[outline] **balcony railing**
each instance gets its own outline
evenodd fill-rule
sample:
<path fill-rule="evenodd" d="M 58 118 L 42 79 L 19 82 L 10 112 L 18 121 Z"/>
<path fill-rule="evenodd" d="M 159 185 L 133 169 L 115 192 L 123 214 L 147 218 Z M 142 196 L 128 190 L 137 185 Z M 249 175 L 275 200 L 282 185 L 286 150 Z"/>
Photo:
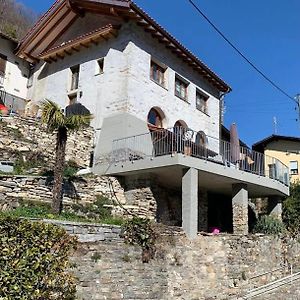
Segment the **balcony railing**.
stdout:
<path fill-rule="evenodd" d="M 113 141 L 113 149 L 109 158 L 110 163 L 116 163 L 120 162 L 133 161 L 167 155 L 173 155 L 177 153 L 205 160 L 224 165 L 231 168 L 235 168 L 243 171 L 271 178 L 289 186 L 289 168 L 277 159 L 252 150 L 248 148 L 232 144 L 226 141 L 218 140 L 214 138 L 206 138 L 206 140 L 193 130 L 175 127 L 170 129 L 160 129 L 144 134 L 118 139 Z"/>

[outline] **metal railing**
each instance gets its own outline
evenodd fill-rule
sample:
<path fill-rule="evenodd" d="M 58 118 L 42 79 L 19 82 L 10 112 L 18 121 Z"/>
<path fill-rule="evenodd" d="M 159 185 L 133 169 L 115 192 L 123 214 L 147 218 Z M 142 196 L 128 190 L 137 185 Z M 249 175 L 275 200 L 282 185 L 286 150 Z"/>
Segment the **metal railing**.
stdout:
<path fill-rule="evenodd" d="M 268 177 L 283 183 L 289 186 L 289 171 L 287 166 L 277 159 L 252 150 L 248 148 L 232 144 L 226 141 L 219 140 L 212 137 L 207 137 L 190 129 L 186 129 L 178 127 L 167 129 L 159 129 L 143 134 L 115 140 L 113 142 L 113 149 L 109 158 L 110 163 L 114 163 L 139 160 L 149 157 L 155 157 L 180 153 L 184 155 L 206 160 L 251 173 Z"/>

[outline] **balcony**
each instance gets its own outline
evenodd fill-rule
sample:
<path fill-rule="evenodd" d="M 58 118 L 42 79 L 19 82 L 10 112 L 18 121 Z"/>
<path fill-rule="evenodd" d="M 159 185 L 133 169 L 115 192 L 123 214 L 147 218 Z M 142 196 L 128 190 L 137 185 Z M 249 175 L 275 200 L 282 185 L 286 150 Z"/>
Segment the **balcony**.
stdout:
<path fill-rule="evenodd" d="M 194 238 L 197 234 L 197 230 L 208 230 L 208 208 L 216 205 L 231 205 L 231 213 L 220 211 L 228 222 L 232 222 L 232 232 L 239 234 L 248 234 L 248 198 L 269 198 L 270 213 L 280 214 L 282 199 L 289 194 L 289 174 L 287 166 L 276 159 L 237 145 L 208 136 L 192 130 L 179 127 L 167 129 L 148 128 L 144 123 L 127 115 L 121 117 L 117 115 L 106 121 L 102 127 L 96 152 L 93 172 L 100 175 L 124 177 L 125 181 L 130 182 L 128 188 L 132 194 L 132 184 L 140 180 L 139 186 L 144 187 L 145 179 L 154 181 L 157 186 L 173 193 L 181 194 L 181 205 L 182 227 L 190 238 Z M 169 201 L 161 198 L 157 202 L 158 206 Z M 161 206 L 158 211 L 165 211 L 167 206 Z M 126 137 L 127 133 L 139 132 Z M 112 136 L 120 136 L 113 141 Z M 140 135 L 144 130 L 149 132 Z M 199 211 L 202 217 L 197 216 Z"/>
<path fill-rule="evenodd" d="M 117 166 L 119 164 L 125 165 L 127 162 L 133 164 L 139 161 L 146 160 L 154 160 L 155 158 L 174 157 L 177 155 L 181 155 L 185 157 L 189 157 L 208 162 L 222 166 L 226 168 L 246 173 L 257 175 L 261 177 L 269 178 L 289 187 L 289 174 L 288 167 L 277 159 L 252 150 L 248 148 L 228 143 L 230 142 L 215 139 L 210 137 L 207 138 L 207 143 L 201 145 L 197 139 L 197 132 L 190 129 L 176 128 L 153 130 L 147 133 L 120 139 L 114 140 L 112 150 L 108 158 L 110 164 Z"/>

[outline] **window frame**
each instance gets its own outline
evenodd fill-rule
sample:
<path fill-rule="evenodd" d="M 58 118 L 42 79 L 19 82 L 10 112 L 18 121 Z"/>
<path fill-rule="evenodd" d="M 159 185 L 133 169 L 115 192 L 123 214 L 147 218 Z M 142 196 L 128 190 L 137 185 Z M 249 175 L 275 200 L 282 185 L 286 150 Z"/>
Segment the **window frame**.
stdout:
<path fill-rule="evenodd" d="M 299 165 L 297 160 L 292 160 L 294 161 L 290 161 L 289 164 L 290 175 L 298 175 L 299 173 Z M 298 168 L 294 168 L 292 169 L 291 167 L 291 163 L 295 163 L 297 167 Z"/>
<path fill-rule="evenodd" d="M 80 69 L 80 65 L 75 65 L 71 67 L 70 66 L 71 76 L 70 91 L 73 91 L 78 89 L 79 87 L 79 83 Z"/>
<path fill-rule="evenodd" d="M 0 68 L 0 71 L 0 78 L 1 76 L 4 81 L 7 65 L 7 60 L 8 60 L 7 56 L 1 53 L 0 54 L 0 67 L 2 66 L 2 72 Z"/>
<path fill-rule="evenodd" d="M 100 75 L 104 73 L 104 70 L 105 58 L 103 57 L 96 60 L 96 71 L 95 75 Z"/>
<path fill-rule="evenodd" d="M 152 58 L 150 64 L 150 79 L 154 82 L 160 86 L 164 88 L 167 88 L 167 69 L 169 68 L 156 60 Z M 157 80 L 154 75 L 153 68 L 155 66 L 156 66 L 158 73 L 160 70 L 160 77 L 162 80 L 160 81 L 159 79 Z"/>
<path fill-rule="evenodd" d="M 157 109 L 153 108 L 152 107 L 148 113 L 147 118 L 147 123 L 158 128 L 163 128 L 163 118 L 162 116 Z M 155 113 L 155 120 L 154 124 L 150 122 L 149 123 L 150 117 L 149 119 L 151 112 Z M 159 121 L 159 125 L 158 123 L 157 121 Z"/>
<path fill-rule="evenodd" d="M 207 115 L 208 115 L 208 104 L 209 96 L 198 89 L 196 91 L 196 108 L 197 110 L 202 112 Z M 201 96 L 199 105 L 198 103 L 198 96 Z M 203 109 L 202 110 L 202 105 L 205 108 Z"/>
<path fill-rule="evenodd" d="M 175 75 L 175 79 L 174 92 L 175 96 L 183 100 L 188 103 L 188 92 L 189 82 L 185 80 L 177 74 Z M 179 95 L 177 92 L 177 82 L 181 83 L 180 84 L 180 91 L 183 85 L 185 93 L 185 95 L 183 96 L 181 95 L 181 91 Z"/>

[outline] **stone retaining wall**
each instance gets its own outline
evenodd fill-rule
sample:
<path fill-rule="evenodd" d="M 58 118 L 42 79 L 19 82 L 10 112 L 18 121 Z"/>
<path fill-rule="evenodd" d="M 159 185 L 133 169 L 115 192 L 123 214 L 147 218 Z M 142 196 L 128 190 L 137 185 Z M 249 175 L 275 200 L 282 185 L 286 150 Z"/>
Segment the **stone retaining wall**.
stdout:
<path fill-rule="evenodd" d="M 133 177 L 126 178 L 125 183 L 122 178 L 118 179 L 114 177 L 104 177 L 92 175 L 88 175 L 77 179 L 71 182 L 65 181 L 64 186 L 64 195 L 63 200 L 65 205 L 76 203 L 86 205 L 94 202 L 99 194 L 112 200 L 111 206 L 113 215 L 122 216 L 126 213 L 122 206 L 127 210 L 141 217 L 146 217 L 152 219 L 156 219 L 167 224 L 176 225 L 181 219 L 181 215 L 180 198 L 173 192 L 168 192 L 168 190 L 160 188 L 155 181 L 148 178 L 142 178 Z M 52 202 L 52 178 L 40 176 L 22 176 L 0 175 L 0 211 L 14 208 L 18 206 L 20 199 L 47 202 Z"/>
<path fill-rule="evenodd" d="M 29 118 L 14 117 L 1 120 L 0 122 L 1 130 L 0 142 L 1 160 L 12 160 L 16 157 L 16 152 L 24 155 L 25 157 L 28 153 L 37 152 L 42 153 L 44 159 L 50 163 L 53 163 L 55 148 L 55 134 L 48 133 L 44 125 L 42 125 L 40 120 L 31 119 Z M 66 160 L 73 160 L 82 167 L 89 166 L 90 154 L 93 149 L 94 130 L 90 127 L 81 130 L 68 136 L 66 151 Z"/>
<path fill-rule="evenodd" d="M 193 241 L 187 240 L 184 235 L 178 233 L 174 235 L 162 235 L 157 245 L 156 258 L 148 264 L 141 263 L 141 248 L 127 245 L 121 238 L 109 238 L 93 243 L 80 243 L 78 248 L 71 261 L 77 265 L 73 272 L 79 278 L 78 288 L 78 299 L 108 299 L 112 300 L 129 299 L 185 300 L 196 299 L 210 300 L 215 299 L 235 299 L 254 286 L 259 286 L 277 278 L 284 276 L 283 270 L 279 272 L 260 276 L 254 281 L 250 277 L 278 268 L 291 261 L 299 263 L 299 243 L 292 240 L 286 241 L 272 236 L 252 235 L 245 237 L 231 235 L 205 236 L 200 235 Z M 289 262 L 284 253 L 288 247 L 290 253 Z"/>

